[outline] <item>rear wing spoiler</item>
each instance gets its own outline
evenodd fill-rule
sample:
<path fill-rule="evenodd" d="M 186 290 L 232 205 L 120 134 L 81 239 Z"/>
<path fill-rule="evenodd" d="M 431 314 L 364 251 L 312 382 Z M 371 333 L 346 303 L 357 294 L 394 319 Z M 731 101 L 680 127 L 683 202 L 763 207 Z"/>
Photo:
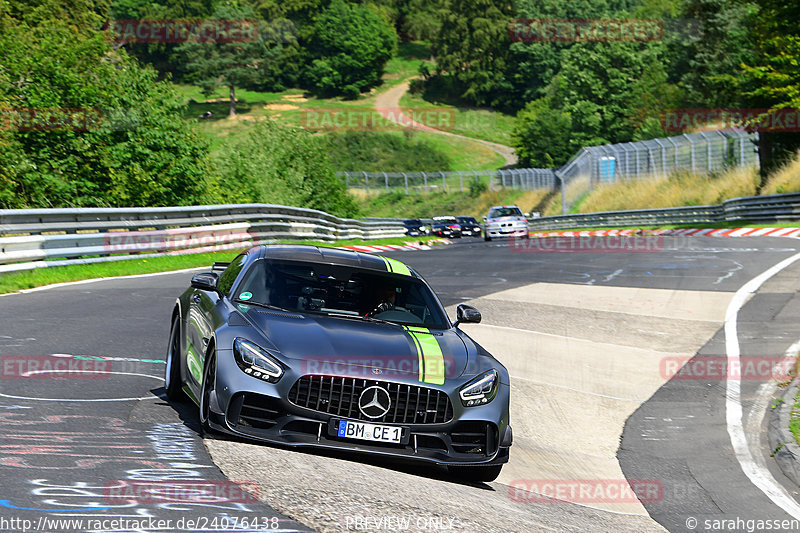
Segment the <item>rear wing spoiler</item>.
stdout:
<path fill-rule="evenodd" d="M 230 264 L 230 262 L 214 262 L 212 266 L 212 271 L 224 271 Z"/>

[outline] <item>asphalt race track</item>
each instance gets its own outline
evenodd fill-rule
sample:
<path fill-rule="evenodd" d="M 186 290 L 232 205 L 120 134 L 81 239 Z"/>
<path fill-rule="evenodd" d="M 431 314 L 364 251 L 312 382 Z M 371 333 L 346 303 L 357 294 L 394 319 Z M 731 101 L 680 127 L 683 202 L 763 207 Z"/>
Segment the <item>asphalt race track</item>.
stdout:
<path fill-rule="evenodd" d="M 741 449 L 734 449 L 730 434 L 730 385 L 725 375 L 707 373 L 678 378 L 665 371 L 665 363 L 717 362 L 731 353 L 723 323 L 737 291 L 751 279 L 800 251 L 800 243 L 790 238 L 696 238 L 660 239 L 654 249 L 633 251 L 611 246 L 579 250 L 514 247 L 508 243 L 463 239 L 452 245 L 428 251 L 388 254 L 413 266 L 430 282 L 453 316 L 456 303 L 470 302 L 484 313 L 484 323 L 463 327 L 508 367 L 512 376 L 512 424 L 516 437 L 511 460 L 496 483 L 467 485 L 440 471 L 342 455 L 297 452 L 214 436 L 201 438 L 193 405 L 171 405 L 163 399 L 163 362 L 173 301 L 189 282 L 191 272 L 88 282 L 0 297 L 0 422 L 0 531 L 294 531 L 456 530 L 471 531 L 734 531 L 737 519 L 745 532 L 748 520 L 800 519 L 779 495 L 767 496 L 750 476 L 776 480 L 784 496 L 798 497 L 798 491 L 771 463 L 762 421 L 776 383 L 763 375 L 743 376 L 738 396 L 744 416 L 741 430 L 750 456 L 743 471 Z M 800 261 L 776 274 L 744 301 L 738 316 L 737 338 L 742 360 L 779 360 L 799 338 Z M 544 481 L 565 486 L 577 480 L 606 495 L 550 499 L 539 493 Z M 639 483 L 655 491 L 640 499 L 615 498 L 608 489 L 620 482 Z M 216 497 L 187 503 L 180 486 L 213 487 Z M 125 493 L 138 484 L 171 487 L 159 493 Z"/>

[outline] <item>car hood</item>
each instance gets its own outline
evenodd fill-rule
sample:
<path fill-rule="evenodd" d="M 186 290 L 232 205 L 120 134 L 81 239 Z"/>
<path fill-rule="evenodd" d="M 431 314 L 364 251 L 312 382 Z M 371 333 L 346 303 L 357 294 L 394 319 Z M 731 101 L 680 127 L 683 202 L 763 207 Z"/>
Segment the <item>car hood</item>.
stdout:
<path fill-rule="evenodd" d="M 402 326 L 321 315 L 280 313 L 253 307 L 245 313 L 250 322 L 263 333 L 272 345 L 264 348 L 275 348 L 286 361 L 302 374 L 319 374 L 412 382 L 427 381 L 443 366 L 444 380 L 461 376 L 468 364 L 471 352 L 475 354 L 475 348 L 468 350 L 463 339 L 454 328 L 446 330 L 429 330 L 417 328 L 431 333 L 412 332 Z M 420 376 L 420 364 L 430 373 Z"/>
<path fill-rule="evenodd" d="M 512 221 L 516 221 L 523 222 L 517 219 L 521 218 L 518 216 L 504 216 L 506 217 L 493 218 L 489 218 L 487 219 L 487 223 L 496 223 Z"/>

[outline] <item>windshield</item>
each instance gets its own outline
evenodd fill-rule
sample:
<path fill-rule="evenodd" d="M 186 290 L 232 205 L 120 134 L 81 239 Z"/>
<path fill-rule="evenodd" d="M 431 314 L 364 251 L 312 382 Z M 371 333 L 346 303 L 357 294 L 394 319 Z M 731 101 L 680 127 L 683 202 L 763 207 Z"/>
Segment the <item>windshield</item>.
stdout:
<path fill-rule="evenodd" d="M 443 217 L 438 217 L 434 218 L 435 223 L 446 224 L 456 224 L 459 222 L 453 217 L 441 216 Z"/>
<path fill-rule="evenodd" d="M 404 220 L 404 225 L 418 226 L 422 225 L 421 221 L 418 219 L 408 219 Z"/>
<path fill-rule="evenodd" d="M 493 208 L 489 211 L 488 218 L 496 218 L 512 216 L 523 216 L 519 208 L 517 207 L 499 207 L 497 208 Z"/>
<path fill-rule="evenodd" d="M 458 217 L 459 222 L 469 224 L 476 224 L 477 226 L 477 221 L 472 217 Z"/>
<path fill-rule="evenodd" d="M 424 326 L 435 329 L 446 329 L 449 324 L 435 296 L 421 280 L 407 275 L 382 273 L 354 267 L 303 262 L 260 260 L 252 266 L 234 296 L 236 300 L 306 313 L 334 315 L 346 318 L 375 319 L 406 325 Z"/>

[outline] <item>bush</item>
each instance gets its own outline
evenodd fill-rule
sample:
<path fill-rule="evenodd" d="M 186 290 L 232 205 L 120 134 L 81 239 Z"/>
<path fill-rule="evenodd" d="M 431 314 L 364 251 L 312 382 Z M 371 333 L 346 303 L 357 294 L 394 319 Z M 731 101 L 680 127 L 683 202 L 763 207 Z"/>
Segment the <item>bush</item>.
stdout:
<path fill-rule="evenodd" d="M 485 183 L 476 179 L 469 183 L 469 197 L 476 198 L 488 190 L 488 185 Z"/>
<path fill-rule="evenodd" d="M 320 138 L 300 128 L 281 126 L 269 120 L 255 125 L 247 138 L 229 147 L 220 158 L 219 165 L 222 176 L 220 186 L 223 201 L 234 203 L 272 203 L 318 209 L 338 216 L 351 217 L 359 214 L 352 198 L 348 195 L 343 181 L 335 175 Z"/>

